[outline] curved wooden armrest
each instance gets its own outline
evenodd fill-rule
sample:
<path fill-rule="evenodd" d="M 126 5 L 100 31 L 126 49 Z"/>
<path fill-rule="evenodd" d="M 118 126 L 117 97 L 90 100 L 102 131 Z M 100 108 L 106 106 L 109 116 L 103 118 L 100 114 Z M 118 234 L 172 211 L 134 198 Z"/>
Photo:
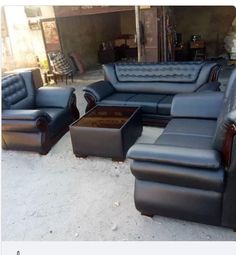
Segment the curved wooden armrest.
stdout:
<path fill-rule="evenodd" d="M 91 94 L 87 92 L 84 93 L 84 98 L 86 99 L 87 103 L 86 109 L 85 112 L 87 112 L 95 106 L 96 106 L 96 98 Z"/>
<path fill-rule="evenodd" d="M 228 129 L 226 135 L 226 137 L 224 142 L 223 151 L 223 160 L 226 167 L 226 169 L 228 169 L 230 165 L 232 156 L 232 150 L 234 137 L 236 134 L 236 126 L 235 124 L 231 124 Z"/>

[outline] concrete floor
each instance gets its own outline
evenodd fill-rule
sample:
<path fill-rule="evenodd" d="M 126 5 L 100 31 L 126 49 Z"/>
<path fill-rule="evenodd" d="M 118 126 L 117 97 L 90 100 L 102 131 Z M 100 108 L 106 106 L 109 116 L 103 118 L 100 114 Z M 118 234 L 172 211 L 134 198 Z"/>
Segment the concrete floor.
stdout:
<path fill-rule="evenodd" d="M 90 157 L 86 159 L 79 159 L 73 155 L 69 132 L 53 148 L 46 157 L 34 153 L 7 151 L 2 151 L 2 240 L 7 241 L 41 241 L 114 240 L 134 240 L 138 241 L 145 240 L 236 240 L 236 234 L 230 229 L 205 225 L 157 216 L 152 219 L 141 215 L 135 208 L 133 199 L 134 179 L 129 168 L 129 159 L 123 163 L 113 162 L 109 159 Z M 82 87 L 102 77 L 101 71 L 89 72 L 74 83 L 66 85 L 76 87 L 76 91 L 79 109 L 82 115 L 85 107 L 85 102 L 82 95 Z M 163 131 L 158 128 L 144 127 L 143 134 L 139 141 L 151 142 Z"/>

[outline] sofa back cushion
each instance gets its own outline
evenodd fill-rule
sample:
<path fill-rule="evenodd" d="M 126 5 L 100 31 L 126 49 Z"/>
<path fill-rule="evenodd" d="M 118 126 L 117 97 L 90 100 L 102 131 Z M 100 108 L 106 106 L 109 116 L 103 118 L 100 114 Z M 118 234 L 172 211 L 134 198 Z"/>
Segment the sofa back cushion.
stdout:
<path fill-rule="evenodd" d="M 217 122 L 217 126 L 214 138 L 214 146 L 217 150 L 221 151 L 224 143 L 226 133 L 228 128 L 231 124 L 231 123 L 236 121 L 236 68 L 235 68 L 231 75 L 225 92 L 224 99 L 219 116 Z"/>
<path fill-rule="evenodd" d="M 186 82 L 188 83 L 195 82 L 204 63 L 203 62 L 193 63 L 184 63 L 180 65 L 179 63 L 173 63 L 166 63 L 152 64 L 153 63 L 145 64 L 141 63 L 119 64 L 115 64 L 115 70 L 118 81 L 123 82 L 129 82 L 127 81 L 136 82 L 144 82 L 148 81 L 153 82 Z"/>
<path fill-rule="evenodd" d="M 153 93 L 172 94 L 194 92 L 202 85 L 208 81 L 212 68 L 217 65 L 215 63 L 197 62 L 165 62 L 161 63 L 121 63 L 106 65 L 103 66 L 105 77 L 105 79 L 112 83 L 115 89 L 119 92 Z"/>
<path fill-rule="evenodd" d="M 35 93 L 33 84 L 32 83 L 32 74 L 31 71 L 19 74 L 13 74 L 6 76 L 2 78 L 2 100 L 4 109 L 29 109 L 34 107 L 34 102 L 35 98 L 34 97 Z"/>

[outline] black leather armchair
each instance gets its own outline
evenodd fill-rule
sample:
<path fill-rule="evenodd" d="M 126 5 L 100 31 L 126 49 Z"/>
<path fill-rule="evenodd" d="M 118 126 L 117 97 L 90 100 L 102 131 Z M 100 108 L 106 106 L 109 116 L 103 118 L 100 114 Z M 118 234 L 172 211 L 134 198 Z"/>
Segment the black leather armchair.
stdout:
<path fill-rule="evenodd" d="M 132 159 L 131 170 L 135 178 L 135 204 L 137 209 L 143 214 L 151 216 L 156 214 L 161 215 L 215 225 L 220 225 L 236 229 L 236 68 L 231 76 L 225 93 L 221 92 L 201 92 L 192 94 L 178 95 L 174 97 L 171 110 L 172 119 L 168 124 L 161 135 L 156 140 L 153 144 L 135 144 L 128 152 L 128 157 Z"/>
<path fill-rule="evenodd" d="M 35 151 L 41 154 L 47 154 L 51 148 L 68 130 L 70 125 L 75 119 L 79 118 L 79 112 L 76 106 L 76 97 L 74 93 L 74 88 L 47 87 L 43 87 L 36 89 L 33 84 L 31 71 L 18 74 L 10 75 L 2 78 L 2 149 Z"/>

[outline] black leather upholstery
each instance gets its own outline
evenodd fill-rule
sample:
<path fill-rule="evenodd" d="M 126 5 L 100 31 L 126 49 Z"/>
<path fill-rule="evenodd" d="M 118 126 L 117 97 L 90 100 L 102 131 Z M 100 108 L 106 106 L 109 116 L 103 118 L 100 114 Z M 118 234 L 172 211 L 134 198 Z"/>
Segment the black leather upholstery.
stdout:
<path fill-rule="evenodd" d="M 208 92 L 201 92 L 192 94 L 185 95 L 187 94 L 176 95 L 172 103 L 171 114 L 174 117 L 198 118 L 205 119 L 203 118 L 210 119 L 217 119 L 218 116 L 220 111 L 221 106 L 223 102 L 224 93 L 220 92 L 214 92 L 216 93 Z"/>
<path fill-rule="evenodd" d="M 42 117 L 49 121 L 51 120 L 50 116 L 45 112 L 41 110 L 37 109 L 38 110 L 13 110 L 15 111 L 9 110 L 4 110 L 2 113 L 2 120 L 35 120 L 40 117 Z"/>
<path fill-rule="evenodd" d="M 183 187 L 196 188 L 206 190 L 211 190 L 219 192 L 224 192 L 224 169 L 219 169 L 214 171 L 207 169 L 203 169 L 205 170 L 199 169 L 197 172 L 194 168 L 187 166 L 185 167 L 181 166 L 162 164 L 158 164 L 158 167 L 154 162 L 140 161 L 137 164 L 137 161 L 133 161 L 131 164 L 131 169 L 132 173 L 137 179 L 155 182 L 164 183 L 181 186 Z"/>
<path fill-rule="evenodd" d="M 216 66 L 216 63 L 194 62 L 168 62 L 164 63 L 157 63 L 153 64 L 145 63 L 132 63 L 128 64 L 124 63 L 120 64 L 109 64 L 103 66 L 105 76 L 105 80 L 109 81 L 118 92 L 148 93 L 174 94 L 181 93 L 187 93 L 195 91 L 208 81 L 212 68 Z M 119 73 L 116 72 L 119 70 Z"/>
<path fill-rule="evenodd" d="M 215 83 L 207 84 L 210 79 L 213 70 L 216 66 L 216 63 L 206 62 L 169 62 L 165 63 L 124 63 L 108 64 L 103 66 L 105 81 L 100 81 L 84 87 L 85 97 L 88 102 L 87 111 L 96 104 L 107 105 L 141 106 L 143 115 L 145 115 L 145 119 L 149 116 L 153 121 L 156 117 L 156 123 L 166 124 L 166 121 L 170 119 L 170 111 L 173 98 L 176 93 L 186 93 L 209 90 L 217 90 L 219 87 L 219 83 Z"/>
<path fill-rule="evenodd" d="M 187 82 L 187 83 L 196 81 L 199 73 L 204 64 L 203 62 L 185 63 L 181 65 L 177 62 L 175 63 L 161 63 L 158 65 L 150 63 L 143 66 L 143 63 L 118 64 L 115 65 L 115 70 L 117 77 L 118 81 L 123 82 L 121 81 L 128 82 L 126 81 L 139 82 L 147 81 L 158 82 L 176 82 L 176 80 L 180 82 Z"/>
<path fill-rule="evenodd" d="M 217 126 L 214 141 L 214 145 L 217 150 L 222 150 L 223 142 L 224 136 L 225 138 L 226 130 L 227 128 L 232 121 L 236 120 L 236 112 L 235 114 L 236 106 L 236 68 L 232 73 L 225 92 L 225 96 L 217 122 Z"/>
<path fill-rule="evenodd" d="M 202 168 L 213 169 L 217 169 L 221 166 L 221 161 L 220 156 L 218 152 L 213 150 L 189 148 L 170 146 L 161 145 L 157 144 L 153 145 L 149 144 L 136 144 L 130 149 L 128 155 L 131 159 L 143 161 L 164 163 L 172 165 L 178 165 Z"/>
<path fill-rule="evenodd" d="M 214 191 L 183 187 L 182 186 L 166 184 L 155 182 L 146 181 L 135 179 L 135 191 L 134 195 L 136 208 L 144 214 L 151 215 L 156 214 L 171 217 L 199 222 L 208 224 L 219 225 L 221 224 L 221 207 L 222 193 Z"/>
<path fill-rule="evenodd" d="M 169 122 L 165 129 L 164 128 L 163 134 L 172 134 L 180 135 L 193 136 L 211 138 L 214 136 L 216 127 L 216 120 L 198 119 L 177 118 L 175 118 L 170 122 Z"/>
<path fill-rule="evenodd" d="M 101 101 L 101 104 L 112 105 L 123 105 L 131 98 L 137 94 L 127 93 L 115 93 L 111 95 L 106 97 L 106 98 Z"/>
<path fill-rule="evenodd" d="M 236 126 L 236 68 L 230 79 L 225 93 L 211 92 L 198 93 L 186 95 L 178 95 L 174 97 L 172 107 L 173 118 L 168 124 L 161 135 L 152 144 L 136 144 L 129 149 L 128 153 L 128 157 L 132 159 L 131 170 L 136 179 L 135 184 L 135 204 L 137 209 L 143 214 L 152 215 L 156 214 L 204 223 L 236 228 L 236 136 L 236 132 L 228 127 L 233 124 Z M 229 156 L 226 152 L 231 155 L 230 161 L 227 161 Z"/>
<path fill-rule="evenodd" d="M 157 139 L 155 142 L 155 144 L 167 146 L 171 146 L 188 148 L 201 149 L 212 149 L 212 138 L 208 137 L 191 135 L 179 134 L 164 134 L 157 138 Z"/>
<path fill-rule="evenodd" d="M 34 88 L 31 72 L 23 72 L 25 73 L 16 74 L 4 77 L 2 80 L 2 100 L 4 104 L 2 112 L 2 146 L 4 149 L 36 151 L 42 154 L 46 154 L 54 143 L 58 141 L 63 134 L 68 130 L 69 124 L 71 124 L 75 118 L 79 118 L 79 113 L 75 105 L 75 97 L 73 88 L 59 88 L 51 87 L 36 89 Z"/>
<path fill-rule="evenodd" d="M 72 96 L 75 90 L 74 88 L 66 88 L 66 89 L 62 87 L 42 87 L 38 89 L 36 95 L 36 106 L 38 107 L 57 108 L 57 107 L 62 108 L 67 108 L 69 105 L 71 96 Z"/>
<path fill-rule="evenodd" d="M 166 116 L 170 115 L 172 102 L 174 96 L 172 95 L 168 95 L 164 97 L 158 102 L 158 114 L 164 115 L 168 115 Z"/>
<path fill-rule="evenodd" d="M 2 78 L 2 97 L 4 100 L 6 108 L 11 109 L 30 109 L 35 106 L 35 88 L 30 84 L 31 80 L 31 72 L 25 72 L 17 75 L 13 74 Z"/>
<path fill-rule="evenodd" d="M 85 86 L 87 87 L 83 90 L 90 93 L 94 95 L 97 101 L 99 101 L 106 97 L 110 95 L 114 92 L 114 89 L 112 85 L 108 82 L 103 81 L 99 81 L 87 86 Z"/>

